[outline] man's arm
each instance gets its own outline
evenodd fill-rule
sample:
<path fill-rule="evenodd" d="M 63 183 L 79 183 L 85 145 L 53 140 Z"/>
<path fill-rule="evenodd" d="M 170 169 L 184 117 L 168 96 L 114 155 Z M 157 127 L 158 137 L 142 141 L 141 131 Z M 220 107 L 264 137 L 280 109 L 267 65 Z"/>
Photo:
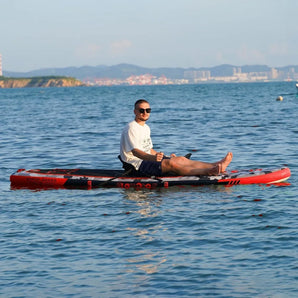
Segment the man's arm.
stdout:
<path fill-rule="evenodd" d="M 139 149 L 133 149 L 132 151 L 133 155 L 143 160 L 152 161 L 161 161 L 164 155 L 162 152 L 157 152 L 153 149 L 152 148 L 150 154 L 146 153 L 143 151 Z"/>

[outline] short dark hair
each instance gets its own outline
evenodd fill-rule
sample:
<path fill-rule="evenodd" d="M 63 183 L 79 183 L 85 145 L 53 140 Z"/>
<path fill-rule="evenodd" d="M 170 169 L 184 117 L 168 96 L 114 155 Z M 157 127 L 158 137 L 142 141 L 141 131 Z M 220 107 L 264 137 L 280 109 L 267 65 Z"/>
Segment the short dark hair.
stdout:
<path fill-rule="evenodd" d="M 146 100 L 144 99 L 140 99 L 136 101 L 134 106 L 135 108 L 136 109 L 139 104 L 144 103 L 148 103 L 148 104 L 150 103 Z"/>

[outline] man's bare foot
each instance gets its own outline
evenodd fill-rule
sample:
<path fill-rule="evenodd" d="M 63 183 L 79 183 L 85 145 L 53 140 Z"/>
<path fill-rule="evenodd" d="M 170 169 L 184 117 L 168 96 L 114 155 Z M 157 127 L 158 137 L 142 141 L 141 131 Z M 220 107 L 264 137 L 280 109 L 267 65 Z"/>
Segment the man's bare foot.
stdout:
<path fill-rule="evenodd" d="M 232 160 L 233 156 L 232 152 L 228 152 L 224 159 L 220 162 L 221 166 L 222 166 L 221 173 L 224 172 Z"/>
<path fill-rule="evenodd" d="M 228 152 L 226 156 L 222 159 L 219 161 L 214 163 L 214 165 L 220 164 L 224 162 L 225 162 L 226 158 L 231 154 L 233 153 L 229 152 Z"/>

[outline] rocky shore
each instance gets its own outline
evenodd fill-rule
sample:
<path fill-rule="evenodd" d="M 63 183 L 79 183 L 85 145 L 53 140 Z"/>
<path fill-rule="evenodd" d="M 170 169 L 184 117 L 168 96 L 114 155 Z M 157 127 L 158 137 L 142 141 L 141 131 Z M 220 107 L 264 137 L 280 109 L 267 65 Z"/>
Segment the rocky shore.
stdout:
<path fill-rule="evenodd" d="M 68 87 L 85 86 L 85 84 L 78 80 L 74 78 L 70 77 L 52 77 L 48 76 L 50 77 L 42 77 L 20 78 L 14 78 L 0 77 L 0 88 L 18 88 L 39 87 L 44 87 L 42 88 L 51 87 Z"/>

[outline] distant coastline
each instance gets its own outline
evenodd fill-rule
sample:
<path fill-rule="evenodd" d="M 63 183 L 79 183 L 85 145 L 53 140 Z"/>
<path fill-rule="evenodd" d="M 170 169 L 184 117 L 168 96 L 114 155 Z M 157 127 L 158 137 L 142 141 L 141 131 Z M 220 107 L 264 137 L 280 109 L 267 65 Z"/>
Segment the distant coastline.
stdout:
<path fill-rule="evenodd" d="M 83 86 L 86 85 L 77 79 L 72 77 L 56 76 L 45 76 L 27 77 L 29 78 L 22 77 L 16 78 L 0 76 L 0 88 L 22 88 L 39 87 L 43 88 L 52 87 L 68 87 Z"/>
<path fill-rule="evenodd" d="M 238 66 L 226 64 L 212 67 L 190 68 L 167 67 L 149 68 L 125 63 L 111 66 L 102 65 L 96 66 L 68 67 L 64 68 L 51 68 L 41 69 L 23 73 L 4 71 L 4 76 L 15 77 L 21 76 L 24 77 L 47 76 L 51 75 L 56 76 L 65 76 L 75 78 L 88 85 L 101 86 L 126 85 L 158 85 L 181 84 L 219 83 L 267 82 L 276 81 L 298 81 L 298 65 L 291 65 L 280 67 L 270 67 L 266 65 L 250 65 Z"/>

